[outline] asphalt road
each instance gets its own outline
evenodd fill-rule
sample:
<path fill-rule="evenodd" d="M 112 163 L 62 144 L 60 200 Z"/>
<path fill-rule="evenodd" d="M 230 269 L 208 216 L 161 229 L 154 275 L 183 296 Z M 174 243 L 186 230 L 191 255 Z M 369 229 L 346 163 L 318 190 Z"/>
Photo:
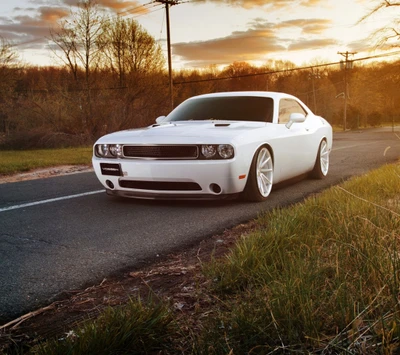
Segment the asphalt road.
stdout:
<path fill-rule="evenodd" d="M 257 217 L 260 212 L 299 201 L 311 194 L 343 181 L 354 175 L 359 175 L 384 164 L 396 161 L 400 156 L 400 127 L 396 127 L 394 134 L 390 129 L 380 129 L 357 132 L 335 133 L 329 176 L 323 180 L 304 179 L 275 189 L 265 203 L 250 203 L 241 201 L 211 202 L 165 202 L 118 199 L 107 196 L 93 173 L 85 173 L 14 183 L 0 184 L 0 325 L 22 314 L 52 302 L 65 292 L 97 283 L 107 276 L 128 268 L 136 268 L 146 262 L 193 244 L 233 226 Z"/>

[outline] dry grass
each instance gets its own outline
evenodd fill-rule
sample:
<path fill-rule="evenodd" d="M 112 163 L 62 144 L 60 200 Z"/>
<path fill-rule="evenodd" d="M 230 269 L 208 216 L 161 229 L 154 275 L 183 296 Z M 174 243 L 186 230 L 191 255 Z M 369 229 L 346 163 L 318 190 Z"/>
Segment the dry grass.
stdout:
<path fill-rule="evenodd" d="M 52 167 L 62 165 L 87 165 L 91 164 L 92 148 L 88 147 L 89 148 L 74 148 L 39 150 L 11 151 L 8 150 L 0 151 L 0 175 L 5 175 L 18 173 L 40 168 Z"/>

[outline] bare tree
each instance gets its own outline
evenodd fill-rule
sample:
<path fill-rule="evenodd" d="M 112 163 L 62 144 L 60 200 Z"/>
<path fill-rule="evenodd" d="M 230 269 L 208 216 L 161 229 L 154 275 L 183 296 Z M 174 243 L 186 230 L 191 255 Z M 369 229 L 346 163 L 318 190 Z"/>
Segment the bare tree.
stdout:
<path fill-rule="evenodd" d="M 379 29 L 372 34 L 372 37 L 376 39 L 376 46 L 380 47 L 384 45 L 388 45 L 390 47 L 399 47 L 400 35 L 400 18 L 393 18 L 391 22 L 387 25 Z M 388 0 L 379 0 L 376 6 L 372 8 L 369 12 L 360 19 L 358 23 L 360 23 L 371 17 L 375 14 L 387 8 L 392 7 L 400 7 L 400 1 Z"/>
<path fill-rule="evenodd" d="M 70 70 L 74 77 L 75 81 L 78 81 L 78 73 L 79 69 L 77 51 L 77 45 L 74 31 L 67 27 L 67 21 L 64 21 L 61 25 L 59 31 L 51 31 L 51 35 L 52 41 L 56 44 L 57 48 L 53 51 L 59 59 L 61 59 L 64 63 Z M 59 55 L 59 50 L 61 52 Z"/>
<path fill-rule="evenodd" d="M 8 66 L 15 62 L 17 58 L 17 53 L 12 49 L 12 45 L 6 40 L 2 37 L 0 35 L 0 68 L 3 68 Z"/>
<path fill-rule="evenodd" d="M 18 57 L 17 53 L 13 49 L 11 43 L 10 43 L 2 37 L 0 35 L 0 79 L 1 77 L 0 84 L 0 93 L 4 95 L 4 92 L 12 89 L 12 85 L 11 85 L 15 78 L 15 67 L 16 61 Z"/>
<path fill-rule="evenodd" d="M 55 54 L 68 66 L 74 78 L 78 84 L 80 70 L 83 70 L 84 76 L 84 81 L 86 92 L 80 103 L 83 113 L 83 125 L 89 135 L 93 125 L 93 119 L 91 90 L 92 84 L 91 75 L 101 61 L 102 50 L 99 39 L 101 38 L 106 18 L 100 11 L 95 0 L 85 0 L 78 3 L 78 10 L 71 13 L 71 18 L 61 21 L 59 30 L 51 30 L 51 36 L 52 40 L 56 46 Z"/>
<path fill-rule="evenodd" d="M 18 56 L 16 52 L 12 49 L 12 44 L 0 36 L 0 106 L 0 130 L 8 134 L 8 112 L 10 109 L 13 100 L 11 100 L 15 86 L 15 84 L 17 77 L 17 60 Z"/>
<path fill-rule="evenodd" d="M 164 64 L 164 60 L 161 48 L 156 42 L 154 38 L 138 24 L 135 20 L 129 19 L 125 20 L 119 17 L 113 21 L 105 22 L 103 34 L 98 45 L 104 49 L 104 53 L 107 57 L 108 63 L 112 70 L 118 73 L 120 86 L 126 85 L 126 76 L 133 76 L 151 74 L 162 71 Z"/>
<path fill-rule="evenodd" d="M 72 12 L 69 19 L 63 20 L 60 24 L 60 30 L 51 30 L 51 38 L 57 48 L 56 53 L 59 58 L 69 67 L 77 81 L 79 67 L 84 68 L 85 78 L 85 82 L 89 87 L 91 70 L 97 66 L 98 61 L 102 48 L 99 48 L 99 39 L 102 34 L 104 24 L 106 20 L 105 15 L 101 14 L 95 0 L 88 0 L 79 2 L 78 11 Z"/>

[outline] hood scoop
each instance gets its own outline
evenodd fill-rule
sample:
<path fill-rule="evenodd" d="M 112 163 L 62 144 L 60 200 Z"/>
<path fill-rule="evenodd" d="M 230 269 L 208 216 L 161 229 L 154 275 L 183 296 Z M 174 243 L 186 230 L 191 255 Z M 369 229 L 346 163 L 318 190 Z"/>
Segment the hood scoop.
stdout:
<path fill-rule="evenodd" d="M 230 126 L 230 123 L 215 123 L 215 125 L 213 126 L 218 127 L 226 127 Z"/>

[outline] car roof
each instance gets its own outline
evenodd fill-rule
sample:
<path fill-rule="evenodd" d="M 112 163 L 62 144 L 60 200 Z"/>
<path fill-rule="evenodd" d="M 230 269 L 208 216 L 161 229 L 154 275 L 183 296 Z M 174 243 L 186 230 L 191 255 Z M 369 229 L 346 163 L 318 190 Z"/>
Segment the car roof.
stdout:
<path fill-rule="evenodd" d="M 221 92 L 204 94 L 191 97 L 190 99 L 210 98 L 215 97 L 250 97 L 248 96 L 255 97 L 266 97 L 274 99 L 287 98 L 297 99 L 297 98 L 289 94 L 284 93 L 280 92 L 264 91 L 233 91 L 231 92 Z"/>

